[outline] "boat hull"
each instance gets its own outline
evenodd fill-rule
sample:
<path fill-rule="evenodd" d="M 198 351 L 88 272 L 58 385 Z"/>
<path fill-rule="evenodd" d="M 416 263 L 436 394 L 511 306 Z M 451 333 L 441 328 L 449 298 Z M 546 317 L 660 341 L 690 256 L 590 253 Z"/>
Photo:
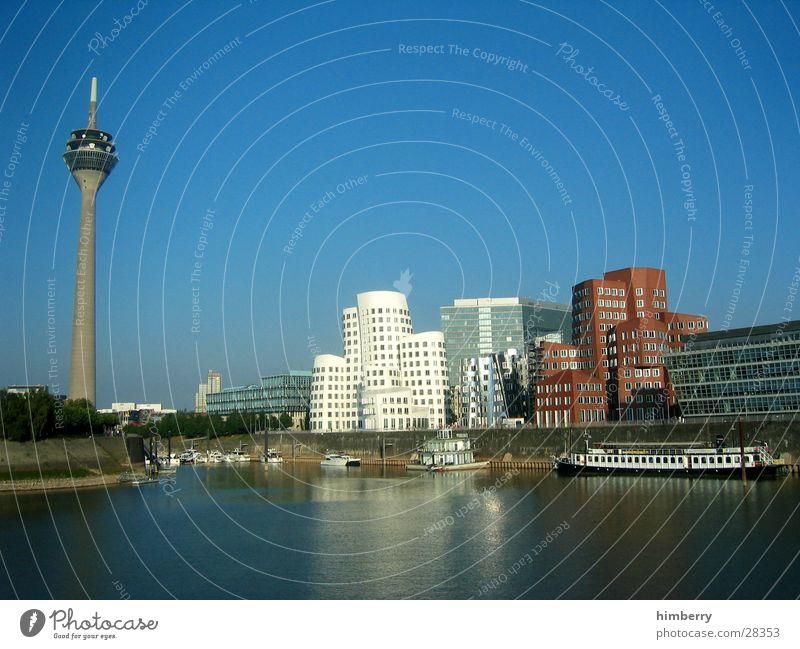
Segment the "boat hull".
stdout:
<path fill-rule="evenodd" d="M 456 465 L 449 465 L 439 466 L 419 464 L 409 464 L 405 466 L 407 470 L 429 471 L 436 472 L 444 472 L 466 470 L 477 470 L 485 468 L 489 465 L 489 461 L 482 461 Z"/>
<path fill-rule="evenodd" d="M 334 458 L 321 461 L 320 466 L 332 466 L 349 467 L 360 466 L 361 462 L 361 458 Z"/>
<path fill-rule="evenodd" d="M 560 460 L 555 460 L 554 467 L 557 472 L 564 475 L 658 475 L 668 477 L 709 477 L 726 478 L 739 477 L 742 469 L 738 466 L 729 468 L 701 469 L 688 468 L 666 469 L 653 469 L 647 468 L 587 466 Z M 747 467 L 745 471 L 747 478 L 755 479 L 763 477 L 774 477 L 785 475 L 788 471 L 786 465 L 771 465 L 760 467 Z"/>

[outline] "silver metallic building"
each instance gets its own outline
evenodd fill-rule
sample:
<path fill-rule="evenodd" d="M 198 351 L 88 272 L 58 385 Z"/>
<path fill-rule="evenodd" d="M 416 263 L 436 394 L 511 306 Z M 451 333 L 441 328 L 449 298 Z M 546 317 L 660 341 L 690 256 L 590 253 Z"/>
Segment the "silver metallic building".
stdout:
<path fill-rule="evenodd" d="M 448 364 L 450 385 L 459 384 L 461 364 L 464 359 L 476 358 L 511 348 L 517 349 L 521 355 L 526 355 L 536 338 L 559 332 L 564 342 L 571 341 L 571 306 L 544 300 L 534 300 L 517 297 L 500 298 L 456 299 L 452 306 L 444 306 L 440 308 L 442 330 L 444 334 Z"/>
<path fill-rule="evenodd" d="M 310 391 L 312 374 L 308 371 L 291 371 L 285 374 L 263 377 L 259 385 L 253 385 L 227 388 L 215 393 L 206 394 L 206 405 L 208 414 L 228 415 L 235 413 L 263 413 L 279 415 L 285 413 L 291 415 L 297 427 L 303 427 L 309 408 Z"/>

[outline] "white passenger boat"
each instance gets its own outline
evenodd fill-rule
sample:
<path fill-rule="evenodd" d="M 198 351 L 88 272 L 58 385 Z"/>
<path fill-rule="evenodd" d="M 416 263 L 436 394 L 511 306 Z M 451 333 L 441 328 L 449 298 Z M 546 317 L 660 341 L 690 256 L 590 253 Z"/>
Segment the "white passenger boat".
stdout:
<path fill-rule="evenodd" d="M 750 478 L 788 474 L 788 467 L 780 460 L 773 458 L 766 443 L 757 441 L 754 446 L 745 446 L 743 455 L 739 446 L 725 446 L 723 438 L 717 438 L 716 444 L 700 443 L 602 443 L 592 446 L 588 434 L 585 441 L 585 448 L 554 458 L 554 468 L 560 473 L 571 475 L 584 474 L 659 474 L 670 477 L 687 476 L 707 476 L 734 477 L 741 474 L 743 463 L 746 476 Z"/>
<path fill-rule="evenodd" d="M 321 462 L 321 466 L 360 466 L 361 462 L 361 458 L 355 458 L 343 453 L 337 452 L 329 452 Z"/>

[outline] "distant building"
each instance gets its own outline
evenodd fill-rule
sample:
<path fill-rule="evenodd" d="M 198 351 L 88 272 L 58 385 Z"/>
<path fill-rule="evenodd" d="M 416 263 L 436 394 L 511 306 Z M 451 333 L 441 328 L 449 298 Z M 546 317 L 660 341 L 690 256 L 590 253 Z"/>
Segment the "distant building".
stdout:
<path fill-rule="evenodd" d="M 527 357 L 519 355 L 516 349 L 510 349 L 504 352 L 499 352 L 476 358 L 464 358 L 461 363 L 460 373 L 458 426 L 470 428 L 489 428 L 494 426 L 501 427 L 513 422 L 521 425 L 530 417 L 529 386 L 527 378 Z"/>
<path fill-rule="evenodd" d="M 545 335 L 555 335 L 559 342 L 563 340 L 569 342 L 571 330 L 570 309 L 568 305 L 542 300 L 533 300 L 519 297 L 497 298 L 455 299 L 452 306 L 441 306 L 441 321 L 449 367 L 450 385 L 457 385 L 459 381 L 461 364 L 464 359 L 472 359 L 512 348 L 518 350 L 521 355 L 526 355 L 533 346 L 534 340 Z"/>
<path fill-rule="evenodd" d="M 217 393 L 222 390 L 222 378 L 221 373 L 208 369 L 207 382 L 199 384 L 197 392 L 195 396 L 195 413 L 207 413 L 207 395 Z"/>
<path fill-rule="evenodd" d="M 308 415 L 312 373 L 307 371 L 291 371 L 287 373 L 263 377 L 259 385 L 253 385 L 228 388 L 206 395 L 207 414 L 229 415 L 236 413 L 248 413 L 274 415 L 289 414 L 292 418 L 294 428 L 300 430 L 306 428 Z"/>
<path fill-rule="evenodd" d="M 125 426 L 129 424 L 144 425 L 152 421 L 157 421 L 167 415 L 176 413 L 175 409 L 163 408 L 162 403 L 113 402 L 109 409 L 98 409 L 97 412 L 101 414 L 117 414 L 120 426 Z"/>
<path fill-rule="evenodd" d="M 535 418 L 537 422 L 558 422 L 544 425 L 564 425 L 611 420 L 641 420 L 666 418 L 675 412 L 675 398 L 662 356 L 669 350 L 682 347 L 687 338 L 707 330 L 706 317 L 668 311 L 666 273 L 660 268 L 626 268 L 605 273 L 602 279 L 585 280 L 573 287 L 571 344 L 543 341 L 537 346 L 535 370 L 535 408 L 544 414 Z"/>
<path fill-rule="evenodd" d="M 446 424 L 449 398 L 447 361 L 443 334 L 437 331 L 414 333 L 405 294 L 393 291 L 375 291 L 357 294 L 357 306 L 344 309 L 342 316 L 343 357 L 327 354 L 317 356 L 314 361 L 310 416 L 311 430 L 317 432 L 355 430 L 383 430 L 441 428 Z"/>
<path fill-rule="evenodd" d="M 784 321 L 776 324 L 704 333 L 689 337 L 683 348 L 671 349 L 664 358 L 677 396 L 682 415 L 687 418 L 733 418 L 751 415 L 796 415 L 800 410 L 800 321 Z"/>
<path fill-rule="evenodd" d="M 36 384 L 38 385 L 8 385 L 5 390 L 8 394 L 27 395 L 32 393 L 41 392 L 49 394 L 49 389 L 47 385 Z"/>

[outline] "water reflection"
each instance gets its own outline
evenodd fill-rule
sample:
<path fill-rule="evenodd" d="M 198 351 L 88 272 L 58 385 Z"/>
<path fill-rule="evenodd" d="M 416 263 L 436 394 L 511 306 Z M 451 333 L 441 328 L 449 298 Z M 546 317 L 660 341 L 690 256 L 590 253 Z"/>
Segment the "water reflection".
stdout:
<path fill-rule="evenodd" d="M 797 479 L 750 483 L 746 489 L 736 480 L 697 480 L 634 476 L 569 478 L 540 473 L 482 472 L 429 474 L 375 466 L 343 469 L 299 463 L 268 468 L 256 463 L 234 467 L 182 467 L 168 489 L 163 485 L 0 497 L 0 546 L 6 574 L 0 575 L 0 595 L 5 597 L 114 598 L 121 583 L 130 597 L 383 598 L 416 597 L 655 598 L 798 596 L 800 567 L 792 560 L 800 543 Z"/>

